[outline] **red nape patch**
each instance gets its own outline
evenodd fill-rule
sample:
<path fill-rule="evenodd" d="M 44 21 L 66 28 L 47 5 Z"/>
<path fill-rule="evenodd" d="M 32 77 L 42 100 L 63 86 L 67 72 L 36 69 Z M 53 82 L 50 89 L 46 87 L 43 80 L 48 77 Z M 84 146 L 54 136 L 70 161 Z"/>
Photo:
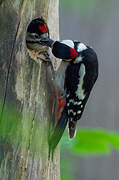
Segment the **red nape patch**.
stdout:
<path fill-rule="evenodd" d="M 61 114 L 63 109 L 66 104 L 66 100 L 59 95 L 57 96 L 59 96 L 58 99 L 58 105 L 57 116 L 58 122 L 60 118 L 61 116 Z"/>
<path fill-rule="evenodd" d="M 70 57 L 71 59 L 75 59 L 78 55 L 78 54 L 75 49 L 74 49 L 70 47 Z"/>
<path fill-rule="evenodd" d="M 44 25 L 38 27 L 41 32 L 45 33 L 47 31 L 47 27 L 45 23 Z"/>

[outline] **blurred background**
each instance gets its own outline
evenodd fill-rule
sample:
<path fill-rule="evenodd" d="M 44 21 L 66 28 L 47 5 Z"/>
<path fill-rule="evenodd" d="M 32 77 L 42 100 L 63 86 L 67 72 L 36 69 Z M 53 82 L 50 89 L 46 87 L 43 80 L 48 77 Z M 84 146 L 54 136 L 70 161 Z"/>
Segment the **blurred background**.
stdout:
<path fill-rule="evenodd" d="M 78 40 L 88 45 L 93 47 L 97 53 L 99 62 L 99 77 L 93 90 L 90 97 L 82 117 L 79 123 L 79 127 L 99 128 L 103 128 L 114 131 L 119 132 L 119 69 L 119 54 L 118 56 L 119 48 L 119 0 L 60 0 L 60 39 L 69 39 Z M 69 177 L 68 179 L 75 180 L 119 180 L 119 153 L 114 150 L 110 155 L 96 156 L 75 156 L 67 153 L 66 150 L 62 151 L 61 156 L 61 160 L 64 164 L 62 164 L 62 173 Z M 65 163 L 67 162 L 69 170 L 63 172 L 63 168 L 65 169 Z"/>

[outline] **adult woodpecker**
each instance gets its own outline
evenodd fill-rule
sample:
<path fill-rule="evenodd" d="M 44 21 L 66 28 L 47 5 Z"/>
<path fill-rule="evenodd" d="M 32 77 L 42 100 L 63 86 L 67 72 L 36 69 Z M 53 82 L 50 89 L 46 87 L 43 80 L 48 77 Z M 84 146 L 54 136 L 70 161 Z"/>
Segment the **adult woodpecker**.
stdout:
<path fill-rule="evenodd" d="M 94 50 L 90 47 L 78 41 L 67 40 L 59 41 L 54 41 L 47 36 L 48 37 L 40 37 L 38 40 L 38 36 L 36 36 L 36 41 L 34 36 L 32 42 L 32 32 L 33 34 L 37 34 L 40 28 L 36 23 L 36 27 L 35 32 L 30 31 L 30 35 L 31 39 L 29 42 L 30 43 L 30 47 L 34 48 L 33 44 L 36 44 L 37 48 L 37 49 L 42 47 L 40 46 L 47 46 L 51 48 L 54 56 L 63 60 L 60 67 L 57 72 L 56 75 L 55 80 L 58 92 L 58 94 L 63 96 L 59 96 L 58 119 L 59 119 L 52 133 L 49 138 L 49 141 L 50 151 L 54 152 L 54 150 L 56 147 L 61 138 L 66 126 L 68 121 L 69 137 L 73 138 L 75 134 L 77 121 L 81 118 L 83 112 L 91 91 L 97 79 L 98 75 L 98 63 L 97 56 Z M 62 113 L 61 111 L 62 108 Z"/>
<path fill-rule="evenodd" d="M 60 89 L 61 94 L 65 97 L 66 101 L 60 118 L 57 124 L 53 134 L 52 137 L 52 142 L 54 142 L 54 144 L 52 144 L 52 149 L 56 149 L 55 148 L 61 138 L 67 123 L 68 122 L 69 133 L 69 137 L 72 138 L 74 137 L 76 130 L 76 126 L 77 122 L 81 117 L 90 94 L 93 87 L 97 79 L 98 75 L 98 63 L 97 56 L 94 50 L 90 47 L 78 41 L 67 40 L 59 41 L 53 41 L 52 39 L 46 38 L 40 41 L 52 48 L 52 53 L 53 53 L 55 57 L 60 58 L 64 61 L 63 68 L 61 65 L 62 73 L 61 72 L 60 67 L 58 73 L 56 77 L 56 81 L 58 89 Z M 58 77 L 62 76 L 62 78 Z M 62 85 L 59 84 L 64 84 Z"/>

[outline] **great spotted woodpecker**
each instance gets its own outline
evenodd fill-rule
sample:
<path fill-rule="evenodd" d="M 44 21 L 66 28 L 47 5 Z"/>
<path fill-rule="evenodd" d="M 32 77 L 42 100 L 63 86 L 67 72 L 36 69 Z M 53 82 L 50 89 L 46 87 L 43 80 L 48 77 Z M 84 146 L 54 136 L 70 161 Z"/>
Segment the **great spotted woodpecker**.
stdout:
<path fill-rule="evenodd" d="M 75 134 L 77 121 L 81 118 L 83 112 L 91 91 L 97 79 L 98 75 L 98 63 L 97 56 L 94 50 L 90 47 L 78 41 L 67 40 L 59 41 L 54 41 L 48 38 L 43 39 L 45 40 L 41 40 L 41 42 L 47 45 L 52 48 L 52 52 L 55 57 L 60 58 L 62 59 L 64 63 L 62 63 L 57 73 L 56 79 L 56 83 L 58 88 L 63 95 L 65 99 L 66 103 L 62 104 L 64 105 L 62 113 L 51 137 L 51 149 L 54 150 L 61 138 L 66 126 L 68 121 L 69 137 L 73 138 Z"/>
<path fill-rule="evenodd" d="M 59 142 L 61 138 L 66 126 L 68 121 L 69 137 L 73 138 L 75 134 L 77 121 L 81 118 L 83 112 L 91 91 L 97 79 L 98 75 L 98 63 L 97 56 L 95 52 L 91 47 L 87 46 L 82 43 L 78 41 L 67 40 L 59 41 L 53 41 L 49 36 L 47 25 L 42 21 L 41 23 L 40 19 L 36 19 L 28 28 L 28 32 L 26 40 L 28 46 L 32 49 L 38 50 L 43 47 L 50 47 L 54 56 L 63 60 L 57 72 L 56 71 L 55 84 L 56 84 L 59 96 L 58 119 L 58 121 L 52 133 L 49 138 L 49 143 L 50 151 L 54 152 L 54 150 Z"/>

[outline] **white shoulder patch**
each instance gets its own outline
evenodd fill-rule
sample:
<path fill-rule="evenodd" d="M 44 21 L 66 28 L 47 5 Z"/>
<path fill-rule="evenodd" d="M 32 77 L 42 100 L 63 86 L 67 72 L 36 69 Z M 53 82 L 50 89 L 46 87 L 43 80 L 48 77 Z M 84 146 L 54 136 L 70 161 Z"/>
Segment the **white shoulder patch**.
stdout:
<path fill-rule="evenodd" d="M 83 82 L 86 71 L 85 73 L 85 65 L 83 64 L 81 64 L 79 74 L 79 83 L 77 88 L 76 95 L 80 100 L 83 100 L 85 97 L 83 86 Z"/>
<path fill-rule="evenodd" d="M 60 42 L 72 48 L 74 48 L 74 44 L 72 40 L 64 40 Z"/>
<path fill-rule="evenodd" d="M 87 49 L 86 45 L 82 44 L 84 43 L 79 43 L 77 50 L 79 52 L 80 52 Z"/>

